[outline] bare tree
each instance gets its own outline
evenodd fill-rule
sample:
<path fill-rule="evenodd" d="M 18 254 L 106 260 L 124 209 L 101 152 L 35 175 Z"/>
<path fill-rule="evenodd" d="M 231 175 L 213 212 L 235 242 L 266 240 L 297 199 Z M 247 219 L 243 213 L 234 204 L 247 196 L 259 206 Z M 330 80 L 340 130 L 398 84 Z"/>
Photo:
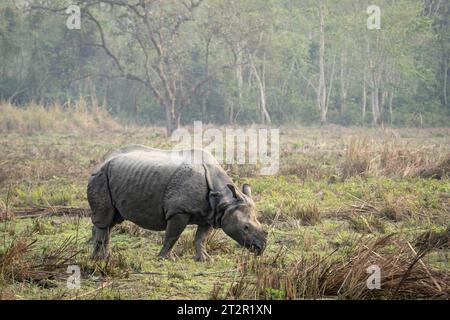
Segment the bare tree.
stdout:
<path fill-rule="evenodd" d="M 324 124 L 327 122 L 327 113 L 328 109 L 327 98 L 327 89 L 325 75 L 325 18 L 324 7 L 321 2 L 319 8 L 320 27 L 319 62 L 319 80 L 317 88 L 317 101 L 318 107 L 320 111 L 320 115 L 321 123 Z"/>
<path fill-rule="evenodd" d="M 266 106 L 266 93 L 264 81 L 264 64 L 261 68 L 261 75 L 258 71 L 253 58 L 252 54 L 249 55 L 250 59 L 250 62 L 253 73 L 257 82 L 258 89 L 259 93 L 259 102 L 260 106 L 261 122 L 262 124 L 266 123 L 266 122 L 270 124 L 271 123 L 271 119 Z"/>
<path fill-rule="evenodd" d="M 344 45 L 344 46 L 341 51 L 340 62 L 340 113 L 342 114 L 344 113 L 346 109 L 347 101 L 349 86 L 349 79 L 348 75 L 349 69 L 347 64 L 348 60 L 348 45 L 346 39 Z"/>
<path fill-rule="evenodd" d="M 368 60 L 369 73 L 368 78 L 370 86 L 371 101 L 373 121 L 375 125 L 381 124 L 381 120 L 380 97 L 380 74 L 379 70 L 376 66 L 374 60 L 372 49 L 370 41 L 368 37 L 366 37 L 366 48 Z"/>
<path fill-rule="evenodd" d="M 196 13 L 204 0 L 141 0 L 132 2 L 125 0 L 81 0 L 77 3 L 81 8 L 82 16 L 94 25 L 98 31 L 98 43 L 84 43 L 85 45 L 101 48 L 113 63 L 115 70 L 109 70 L 103 74 L 96 75 L 110 78 L 121 77 L 141 83 L 144 87 L 152 93 L 165 111 L 167 133 L 170 134 L 179 127 L 182 110 L 188 106 L 196 95 L 201 93 L 200 89 L 220 72 L 233 66 L 229 64 L 220 65 L 212 71 L 209 64 L 209 44 L 207 44 L 208 54 L 205 59 L 205 74 L 193 76 L 187 60 L 188 53 L 184 48 L 190 44 L 182 27 L 195 25 Z M 115 23 L 123 28 L 122 32 L 131 40 L 129 53 L 125 53 L 114 47 L 114 39 L 109 22 L 101 19 L 102 13 L 100 6 L 108 6 L 112 10 L 116 10 L 118 19 Z M 64 9 L 49 9 L 54 12 L 60 12 Z M 134 64 L 129 63 L 130 59 L 135 59 Z"/>

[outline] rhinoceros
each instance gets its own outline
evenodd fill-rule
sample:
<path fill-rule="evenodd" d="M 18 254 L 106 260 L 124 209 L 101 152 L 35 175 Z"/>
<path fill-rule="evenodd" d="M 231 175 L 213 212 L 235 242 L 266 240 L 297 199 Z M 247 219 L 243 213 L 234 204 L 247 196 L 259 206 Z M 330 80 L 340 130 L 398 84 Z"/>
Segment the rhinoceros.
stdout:
<path fill-rule="evenodd" d="M 220 228 L 229 236 L 243 246 L 257 254 L 261 254 L 266 246 L 267 233 L 257 219 L 255 203 L 252 199 L 250 186 L 245 184 L 240 192 L 231 179 L 211 154 L 202 150 L 160 150 L 137 145 L 123 147 L 111 153 L 102 164 L 98 166 L 90 176 L 87 189 L 87 198 L 92 211 L 94 249 L 92 255 L 92 259 L 106 259 L 110 252 L 110 236 L 112 228 L 125 220 L 130 221 L 143 228 L 155 231 L 165 231 L 164 243 L 158 255 L 163 258 L 168 258 L 171 250 L 187 225 L 198 225 L 195 237 L 196 261 L 205 261 L 207 254 L 202 243 L 213 228 Z"/>

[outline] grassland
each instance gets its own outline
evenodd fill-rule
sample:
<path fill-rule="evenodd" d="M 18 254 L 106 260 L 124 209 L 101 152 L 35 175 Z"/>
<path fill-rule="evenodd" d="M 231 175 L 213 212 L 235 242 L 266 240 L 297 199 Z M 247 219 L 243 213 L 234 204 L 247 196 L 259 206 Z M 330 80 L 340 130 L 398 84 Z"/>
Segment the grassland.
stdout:
<path fill-rule="evenodd" d="M 3 218 L 0 224 L 0 299 L 206 299 L 229 298 L 274 299 L 339 298 L 343 299 L 402 298 L 448 299 L 450 295 L 450 201 L 449 159 L 450 149 L 450 129 L 405 129 L 391 130 L 331 127 L 315 128 L 281 128 L 281 168 L 276 176 L 259 176 L 257 168 L 234 166 L 226 167 L 236 183 L 251 183 L 259 212 L 259 218 L 269 232 L 269 246 L 262 257 L 253 257 L 218 230 L 208 240 L 209 255 L 214 259 L 204 263 L 193 262 L 193 227 L 186 230 L 174 250 L 175 261 L 164 261 L 155 257 L 162 243 L 163 233 L 145 231 L 128 222 L 116 227 L 112 235 L 113 255 L 109 262 L 93 262 L 89 260 L 91 228 L 89 217 L 71 214 L 59 215 L 73 208 L 88 208 L 85 187 L 90 172 L 106 153 L 121 145 L 135 143 L 161 148 L 170 148 L 171 144 L 160 128 L 127 128 L 111 125 L 101 130 L 74 130 L 70 132 L 58 130 L 4 130 L 0 135 L 0 211 Z M 382 289 L 371 291 L 366 288 L 367 267 L 374 264 L 380 265 L 382 274 Z M 66 285 L 67 265 L 79 265 L 82 273 L 81 289 L 69 290 Z M 41 209 L 48 215 L 30 218 L 25 215 Z"/>

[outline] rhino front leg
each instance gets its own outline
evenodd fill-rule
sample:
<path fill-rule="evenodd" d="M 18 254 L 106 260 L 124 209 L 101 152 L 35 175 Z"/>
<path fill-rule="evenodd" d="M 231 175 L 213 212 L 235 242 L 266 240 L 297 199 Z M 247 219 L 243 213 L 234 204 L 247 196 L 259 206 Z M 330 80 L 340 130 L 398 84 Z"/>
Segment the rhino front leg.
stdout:
<path fill-rule="evenodd" d="M 167 259 L 170 252 L 173 247 L 186 227 L 190 219 L 189 215 L 183 214 L 179 214 L 173 216 L 168 222 L 166 230 L 165 235 L 163 246 L 158 256 L 164 259 Z"/>
<path fill-rule="evenodd" d="M 213 228 L 209 225 L 199 225 L 196 232 L 195 239 L 195 245 L 196 253 L 195 260 L 198 261 L 202 262 L 206 260 L 206 257 L 209 257 L 204 247 L 203 243 L 206 238 Z"/>

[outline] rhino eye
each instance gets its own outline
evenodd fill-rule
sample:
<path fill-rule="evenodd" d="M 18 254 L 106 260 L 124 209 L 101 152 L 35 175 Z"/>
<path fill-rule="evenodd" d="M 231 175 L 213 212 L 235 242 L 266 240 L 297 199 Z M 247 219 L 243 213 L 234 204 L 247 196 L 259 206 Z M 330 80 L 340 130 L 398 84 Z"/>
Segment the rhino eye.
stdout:
<path fill-rule="evenodd" d="M 248 231 L 249 230 L 249 226 L 247 225 L 245 225 L 244 228 L 245 231 Z"/>

